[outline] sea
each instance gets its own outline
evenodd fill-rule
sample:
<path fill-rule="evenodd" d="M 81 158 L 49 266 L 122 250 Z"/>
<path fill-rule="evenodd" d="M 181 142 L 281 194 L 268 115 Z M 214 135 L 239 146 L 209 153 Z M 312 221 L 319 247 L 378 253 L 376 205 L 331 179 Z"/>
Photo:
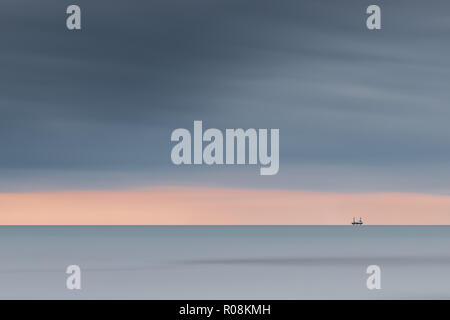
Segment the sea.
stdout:
<path fill-rule="evenodd" d="M 450 299 L 450 226 L 362 226 L 0 226 L 0 299 Z M 71 274 L 65 273 L 70 265 L 80 266 L 80 289 L 68 290 L 66 283 Z M 367 281 L 373 274 L 367 272 L 368 266 L 378 266 L 379 288 L 368 288 Z"/>

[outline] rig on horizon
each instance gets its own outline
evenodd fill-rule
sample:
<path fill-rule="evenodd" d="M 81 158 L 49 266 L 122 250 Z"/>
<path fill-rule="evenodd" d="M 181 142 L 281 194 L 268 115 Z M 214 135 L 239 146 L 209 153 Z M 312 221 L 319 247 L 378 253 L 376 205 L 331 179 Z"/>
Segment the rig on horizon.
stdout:
<path fill-rule="evenodd" d="M 359 221 L 356 221 L 354 217 L 353 216 L 353 220 L 351 224 L 354 225 L 363 225 L 363 221 L 362 220 L 360 216 Z"/>

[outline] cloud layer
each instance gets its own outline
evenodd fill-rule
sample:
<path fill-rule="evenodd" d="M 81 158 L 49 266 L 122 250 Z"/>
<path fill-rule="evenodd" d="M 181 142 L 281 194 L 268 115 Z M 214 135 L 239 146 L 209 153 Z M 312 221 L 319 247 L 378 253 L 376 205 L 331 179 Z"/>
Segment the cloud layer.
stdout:
<path fill-rule="evenodd" d="M 429 225 L 450 224 L 450 196 L 397 193 L 372 193 L 368 194 L 340 193 L 323 193 L 270 190 L 256 190 L 213 188 L 175 188 L 156 188 L 144 190 L 112 191 L 46 192 L 34 193 L 0 194 L 1 211 L 5 213 L 0 216 L 0 225 L 182 225 L 289 225 L 293 224 L 320 225 L 348 225 L 354 217 L 358 218 L 362 216 L 365 222 L 371 225 Z"/>
<path fill-rule="evenodd" d="M 3 43 L 0 55 L 0 148 L 1 191 L 12 191 L 104 187 L 102 181 L 111 181 L 110 188 L 174 183 L 202 185 L 221 180 L 221 169 L 207 169 L 208 175 L 189 169 L 174 168 L 170 162 L 170 133 L 175 128 L 192 126 L 193 120 L 203 120 L 206 127 L 227 128 L 280 128 L 280 176 L 268 183 L 268 187 L 331 190 L 409 190 L 425 192 L 447 192 L 450 167 L 449 84 L 450 74 L 449 1 L 435 0 L 432 6 L 423 1 L 378 1 L 382 9 L 382 31 L 372 32 L 365 29 L 365 9 L 370 1 L 248 1 L 162 0 L 113 2 L 77 0 L 82 9 L 82 32 L 70 32 L 65 29 L 65 9 L 69 1 L 45 0 L 31 3 L 24 0 L 3 0 L 0 13 L 0 31 Z M 230 171 L 233 177 L 227 184 L 261 187 L 261 181 L 256 175 L 244 181 L 236 171 Z M 292 172 L 307 171 L 312 166 L 320 167 L 314 180 L 299 174 L 293 181 Z M 75 177 L 79 174 L 94 177 L 81 183 Z M 341 178 L 361 181 L 356 188 Z M 379 172 L 384 179 L 373 180 L 373 171 Z M 138 176 L 150 176 L 143 182 Z"/>

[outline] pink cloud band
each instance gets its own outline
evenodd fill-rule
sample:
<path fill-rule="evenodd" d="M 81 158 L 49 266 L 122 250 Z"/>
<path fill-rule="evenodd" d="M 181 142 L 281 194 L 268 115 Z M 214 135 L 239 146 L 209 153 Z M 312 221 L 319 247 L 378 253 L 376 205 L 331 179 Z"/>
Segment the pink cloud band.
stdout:
<path fill-rule="evenodd" d="M 349 224 L 353 217 L 361 218 L 370 225 L 446 225 L 450 224 L 450 196 L 410 193 L 332 193 L 279 190 L 254 190 L 240 189 L 167 187 L 142 190 L 114 191 L 78 191 L 23 193 L 0 193 L 0 225 L 7 225 L 273 225 L 289 225 L 293 224 L 308 225 L 328 225 Z"/>

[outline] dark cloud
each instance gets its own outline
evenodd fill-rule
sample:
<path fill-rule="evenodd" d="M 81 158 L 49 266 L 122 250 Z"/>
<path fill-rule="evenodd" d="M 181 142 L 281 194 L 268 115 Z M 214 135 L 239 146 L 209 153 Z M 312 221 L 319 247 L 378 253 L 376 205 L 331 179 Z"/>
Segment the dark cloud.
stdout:
<path fill-rule="evenodd" d="M 341 166 L 373 167 L 380 171 L 401 172 L 400 179 L 428 169 L 442 190 L 446 186 L 438 172 L 449 169 L 450 151 L 449 103 L 450 55 L 449 1 L 376 1 L 382 8 L 382 30 L 372 32 L 365 29 L 365 9 L 371 1 L 249 1 L 164 0 L 152 1 L 74 1 L 46 0 L 35 2 L 20 0 L 4 0 L 0 6 L 0 36 L 2 40 L 0 55 L 0 142 L 1 149 L 0 170 L 12 182 L 12 172 L 21 171 L 20 178 L 30 182 L 39 170 L 98 172 L 106 171 L 163 172 L 169 182 L 180 173 L 169 164 L 170 132 L 177 127 L 191 127 L 193 120 L 203 120 L 206 127 L 232 128 L 237 127 L 281 128 L 280 174 L 288 186 L 295 186 L 283 173 L 283 167 L 303 167 L 318 165 L 336 168 L 336 178 L 342 175 Z M 65 29 L 65 8 L 74 2 L 82 7 L 82 31 L 72 32 Z M 322 188 L 327 186 L 329 177 L 320 177 Z M 396 170 L 406 166 L 415 171 Z"/>

